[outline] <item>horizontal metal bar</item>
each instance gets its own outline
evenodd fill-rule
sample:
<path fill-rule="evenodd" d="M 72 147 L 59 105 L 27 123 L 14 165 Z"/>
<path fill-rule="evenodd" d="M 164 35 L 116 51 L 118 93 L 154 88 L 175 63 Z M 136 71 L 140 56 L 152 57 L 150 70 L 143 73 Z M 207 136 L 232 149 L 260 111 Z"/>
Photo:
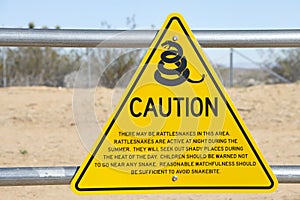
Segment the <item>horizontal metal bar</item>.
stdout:
<path fill-rule="evenodd" d="M 16 186 L 37 185 L 65 185 L 69 184 L 72 178 L 77 170 L 78 167 L 69 166 L 65 167 L 27 167 L 5 168 L 0 168 L 0 186 Z"/>
<path fill-rule="evenodd" d="M 101 47 L 110 48 L 147 48 L 150 44 L 157 33 L 157 30 L 96 30 L 62 29 L 58 30 L 54 29 L 22 29 L 0 28 L 0 46 L 28 46 L 51 47 L 95 47 L 101 43 L 102 43 Z M 292 29 L 288 30 L 194 30 L 193 32 L 198 41 L 203 47 L 214 48 L 225 48 L 274 47 L 300 47 L 300 29 Z"/>
<path fill-rule="evenodd" d="M 273 165 L 275 166 L 270 166 L 273 172 L 277 178 L 278 182 L 281 183 L 300 183 L 300 167 L 298 164 L 297 166 L 295 165 L 285 166 L 287 165 Z"/>
<path fill-rule="evenodd" d="M 16 186 L 37 185 L 66 185 L 70 184 L 72 178 L 79 167 L 75 166 L 69 166 L 65 167 L 29 167 L 7 168 L 0 168 L 0 186 Z M 277 178 L 279 183 L 300 183 L 300 166 L 283 166 L 275 165 L 271 167 Z"/>

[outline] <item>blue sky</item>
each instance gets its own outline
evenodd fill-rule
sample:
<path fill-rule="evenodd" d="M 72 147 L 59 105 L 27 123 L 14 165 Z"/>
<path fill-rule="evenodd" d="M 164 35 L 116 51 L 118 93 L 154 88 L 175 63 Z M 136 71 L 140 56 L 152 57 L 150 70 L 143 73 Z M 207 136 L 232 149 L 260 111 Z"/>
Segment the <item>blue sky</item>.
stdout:
<path fill-rule="evenodd" d="M 135 21 L 137 25 L 137 29 L 149 29 L 153 25 L 158 29 L 164 21 L 167 15 L 173 12 L 178 12 L 183 15 L 192 30 L 219 29 L 294 29 L 300 27 L 300 15 L 299 11 L 300 5 L 300 1 L 293 0 L 287 1 L 264 0 L 238 1 L 229 0 L 225 1 L 220 0 L 200 1 L 193 1 L 189 0 L 183 1 L 160 1 L 156 0 L 148 1 L 137 0 L 119 1 L 115 0 L 99 1 L 94 0 L 76 1 L 65 1 L 61 0 L 41 1 L 29 0 L 25 1 L 7 0 L 0 0 L 0 26 L 5 27 L 11 27 L 26 28 L 29 22 L 33 21 L 37 27 L 41 27 L 45 25 L 52 28 L 59 24 L 63 28 L 81 28 L 96 29 L 103 28 L 100 23 L 105 21 L 112 26 L 113 29 L 126 29 L 126 17 L 135 16 Z M 215 62 L 228 63 L 228 59 L 229 49 L 205 49 L 209 57 Z M 241 52 L 258 61 L 262 61 L 256 49 L 240 49 Z M 246 61 L 235 55 L 235 64 L 241 63 Z"/>

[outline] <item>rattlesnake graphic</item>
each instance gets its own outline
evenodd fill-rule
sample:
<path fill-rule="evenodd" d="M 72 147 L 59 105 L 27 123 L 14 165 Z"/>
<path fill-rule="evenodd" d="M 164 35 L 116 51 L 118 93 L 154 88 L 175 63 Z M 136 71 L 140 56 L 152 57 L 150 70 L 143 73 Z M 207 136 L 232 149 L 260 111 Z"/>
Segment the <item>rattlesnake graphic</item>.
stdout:
<path fill-rule="evenodd" d="M 192 80 L 189 78 L 190 72 L 188 68 L 187 67 L 187 62 L 185 56 L 183 56 L 183 52 L 182 48 L 178 43 L 168 40 L 164 42 L 161 46 L 168 49 L 161 54 L 161 59 L 158 64 L 158 70 L 155 71 L 154 77 L 156 81 L 164 85 L 171 86 L 175 86 L 187 81 L 191 83 L 199 83 L 203 81 L 206 75 L 202 74 L 202 78 L 199 80 Z M 176 69 L 169 69 L 165 67 L 165 63 L 171 64 L 175 64 L 177 67 Z M 169 79 L 161 76 L 161 74 L 168 75 L 178 75 L 178 77 L 176 78 Z"/>

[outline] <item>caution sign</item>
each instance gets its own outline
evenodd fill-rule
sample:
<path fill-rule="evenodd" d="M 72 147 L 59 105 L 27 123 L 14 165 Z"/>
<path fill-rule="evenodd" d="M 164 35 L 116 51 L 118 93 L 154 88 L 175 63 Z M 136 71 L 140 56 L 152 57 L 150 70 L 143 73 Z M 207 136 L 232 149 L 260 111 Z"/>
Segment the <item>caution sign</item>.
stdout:
<path fill-rule="evenodd" d="M 268 164 L 265 160 L 232 102 L 185 21 L 179 14 L 171 14 L 167 19 L 162 28 L 158 33 L 136 72 L 118 105 L 104 127 L 92 150 L 77 172 L 71 183 L 72 190 L 79 194 L 130 193 L 177 192 L 273 192 L 277 186 L 277 181 Z"/>

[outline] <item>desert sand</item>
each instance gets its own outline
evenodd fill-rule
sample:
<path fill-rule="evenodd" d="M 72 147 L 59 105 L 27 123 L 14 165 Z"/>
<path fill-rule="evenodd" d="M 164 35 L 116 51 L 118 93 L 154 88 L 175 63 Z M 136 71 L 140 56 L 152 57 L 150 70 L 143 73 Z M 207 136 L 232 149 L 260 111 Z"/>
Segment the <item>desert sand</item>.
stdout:
<path fill-rule="evenodd" d="M 76 128 L 76 124 L 73 115 L 72 101 L 73 95 L 73 89 L 38 87 L 12 87 L 10 88 L 0 88 L 0 136 L 1 140 L 0 151 L 0 167 L 33 166 L 76 166 L 81 164 L 87 154 L 87 145 L 81 140 Z M 283 165 L 300 164 L 300 136 L 299 132 L 300 126 L 300 84 L 268 85 L 262 85 L 245 88 L 235 88 L 227 90 L 237 108 L 266 159 L 270 165 Z M 0 187 L 0 199 L 81 199 L 132 199 L 136 200 L 157 199 L 179 200 L 186 199 L 190 200 L 195 199 L 239 200 L 246 199 L 279 199 L 300 200 L 300 184 L 279 184 L 277 191 L 270 194 L 157 194 L 123 195 L 79 196 L 73 194 L 68 185 L 62 186 L 30 186 Z M 99 124 L 103 124 L 111 111 L 111 98 L 114 92 L 104 88 L 98 88 L 95 97 L 95 109 Z"/>

